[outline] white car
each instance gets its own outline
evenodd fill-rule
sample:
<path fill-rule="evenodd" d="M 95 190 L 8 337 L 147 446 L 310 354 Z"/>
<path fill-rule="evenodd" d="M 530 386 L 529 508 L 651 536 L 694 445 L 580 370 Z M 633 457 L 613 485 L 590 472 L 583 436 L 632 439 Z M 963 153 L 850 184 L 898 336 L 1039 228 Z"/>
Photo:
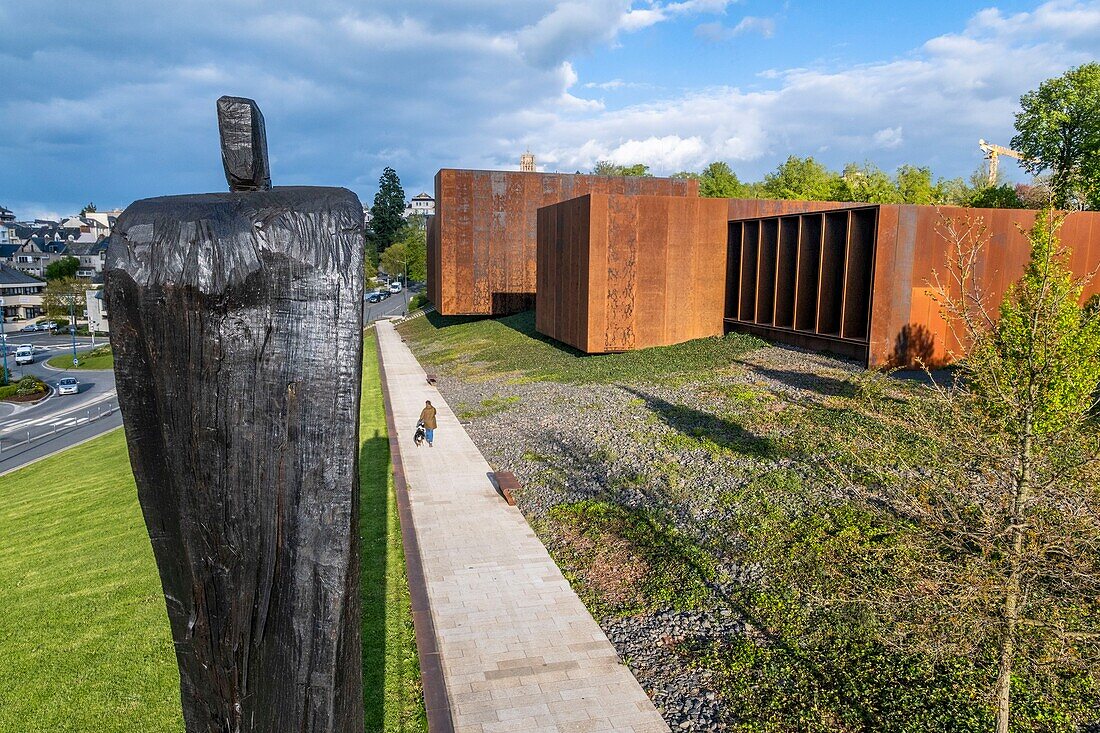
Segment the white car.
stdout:
<path fill-rule="evenodd" d="M 64 377 L 58 381 L 57 386 L 58 395 L 76 395 L 79 391 L 79 384 L 75 378 L 71 377 Z"/>
<path fill-rule="evenodd" d="M 398 293 L 402 291 L 402 284 L 398 281 L 394 281 L 390 283 L 389 289 L 391 293 Z"/>
<path fill-rule="evenodd" d="M 17 365 L 23 365 L 33 363 L 34 357 L 33 346 L 29 345 L 22 345 L 17 348 L 15 355 L 15 361 Z"/>

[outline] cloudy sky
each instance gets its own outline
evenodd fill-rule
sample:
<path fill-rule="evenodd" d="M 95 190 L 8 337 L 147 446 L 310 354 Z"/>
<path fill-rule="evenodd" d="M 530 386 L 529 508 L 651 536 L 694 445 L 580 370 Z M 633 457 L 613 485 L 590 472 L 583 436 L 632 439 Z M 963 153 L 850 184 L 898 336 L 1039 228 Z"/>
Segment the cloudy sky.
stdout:
<path fill-rule="evenodd" d="M 533 150 L 542 170 L 587 170 L 598 159 L 646 164 L 662 175 L 726 159 L 743 179 L 757 179 L 791 154 L 815 156 L 832 167 L 869 160 L 890 171 L 903 162 L 931 166 L 938 176 L 967 176 L 981 161 L 977 138 L 1009 144 L 1019 95 L 1072 66 L 1100 58 L 1100 0 L 995 3 L 822 0 L 419 0 L 312 0 L 309 4 L 270 0 L 97 0 L 5 0 L 0 6 L 0 202 L 22 218 L 72 212 L 91 199 L 103 210 L 155 195 L 223 190 L 214 102 L 222 93 L 254 97 L 265 114 L 275 184 L 347 185 L 369 203 L 384 165 L 396 167 L 409 194 L 430 189 L 439 167 L 516 168 L 523 149 Z"/>

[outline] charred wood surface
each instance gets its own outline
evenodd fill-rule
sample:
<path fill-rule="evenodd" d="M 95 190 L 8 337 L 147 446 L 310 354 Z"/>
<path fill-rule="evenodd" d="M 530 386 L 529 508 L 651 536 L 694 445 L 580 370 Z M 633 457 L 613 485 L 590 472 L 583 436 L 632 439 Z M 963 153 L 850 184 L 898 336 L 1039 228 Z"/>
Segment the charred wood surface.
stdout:
<path fill-rule="evenodd" d="M 362 337 L 362 207 L 354 194 L 344 189 L 287 187 L 266 191 L 155 198 L 134 203 L 120 217 L 108 251 L 106 283 L 118 394 L 140 500 L 161 578 L 180 671 L 182 704 L 188 733 L 243 731 L 362 733 L 358 542 L 358 430 Z"/>

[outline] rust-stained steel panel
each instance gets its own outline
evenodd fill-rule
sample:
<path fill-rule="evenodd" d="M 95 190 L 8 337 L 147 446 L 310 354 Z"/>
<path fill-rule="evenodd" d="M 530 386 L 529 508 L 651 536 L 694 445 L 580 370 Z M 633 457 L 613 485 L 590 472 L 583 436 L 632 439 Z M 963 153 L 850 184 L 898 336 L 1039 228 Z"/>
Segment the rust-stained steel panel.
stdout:
<path fill-rule="evenodd" d="M 675 343 L 723 333 L 722 311 L 726 272 L 726 202 L 718 199 L 624 194 L 589 194 L 538 210 L 538 282 L 536 324 L 540 332 L 589 353 L 621 351 Z"/>
<path fill-rule="evenodd" d="M 618 193 L 629 195 L 698 196 L 698 182 L 686 179 L 615 177 L 569 174 L 441 169 L 436 176 L 436 224 L 431 255 L 428 259 L 429 296 L 443 315 L 504 315 L 534 307 L 537 276 L 537 209 L 589 193 Z"/>
<path fill-rule="evenodd" d="M 865 360 L 869 366 L 943 365 L 964 354 L 966 346 L 943 318 L 933 294 L 937 281 L 949 286 L 947 275 L 954 243 L 946 234 L 951 226 L 960 233 L 984 227 L 987 243 L 975 269 L 978 288 L 986 294 L 989 311 L 993 314 L 1007 291 L 1021 276 L 1029 256 L 1029 244 L 1024 233 L 1034 222 L 1035 211 L 904 205 L 836 205 L 816 211 L 796 212 L 772 202 L 758 208 L 737 200 L 736 210 L 766 213 L 729 222 L 726 315 L 727 327 L 806 347 L 828 350 Z M 1100 213 L 1076 212 L 1067 216 L 1060 238 L 1070 253 L 1069 265 L 1079 278 L 1100 267 Z M 783 257 L 791 257 L 790 239 L 798 229 L 797 261 L 793 273 Z M 1086 287 L 1084 298 L 1100 291 L 1100 281 L 1095 280 Z M 791 327 L 789 311 L 793 303 L 795 324 Z"/>

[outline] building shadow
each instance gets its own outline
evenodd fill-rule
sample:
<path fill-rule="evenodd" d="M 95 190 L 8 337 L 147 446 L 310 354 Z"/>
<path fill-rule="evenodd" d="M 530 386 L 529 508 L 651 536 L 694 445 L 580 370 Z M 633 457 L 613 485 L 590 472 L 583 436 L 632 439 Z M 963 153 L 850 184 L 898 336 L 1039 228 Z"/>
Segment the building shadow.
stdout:
<path fill-rule="evenodd" d="M 535 292 L 493 292 L 491 295 L 492 309 L 493 314 L 515 314 L 524 311 L 534 311 L 536 298 Z"/>
<path fill-rule="evenodd" d="M 388 531 L 388 476 L 390 460 L 388 439 L 375 429 L 373 436 L 361 441 L 359 466 L 360 486 L 359 519 L 360 554 L 360 581 L 363 695 L 366 731 L 382 731 L 385 724 L 386 654 L 387 565 L 389 540 Z"/>
<path fill-rule="evenodd" d="M 769 438 L 755 434 L 735 422 L 717 416 L 688 406 L 674 404 L 653 395 L 628 387 L 623 387 L 626 391 L 645 401 L 647 407 L 666 425 L 684 436 L 708 439 L 723 448 L 737 453 L 763 458 L 775 458 L 780 456 L 781 451 L 778 445 Z"/>

